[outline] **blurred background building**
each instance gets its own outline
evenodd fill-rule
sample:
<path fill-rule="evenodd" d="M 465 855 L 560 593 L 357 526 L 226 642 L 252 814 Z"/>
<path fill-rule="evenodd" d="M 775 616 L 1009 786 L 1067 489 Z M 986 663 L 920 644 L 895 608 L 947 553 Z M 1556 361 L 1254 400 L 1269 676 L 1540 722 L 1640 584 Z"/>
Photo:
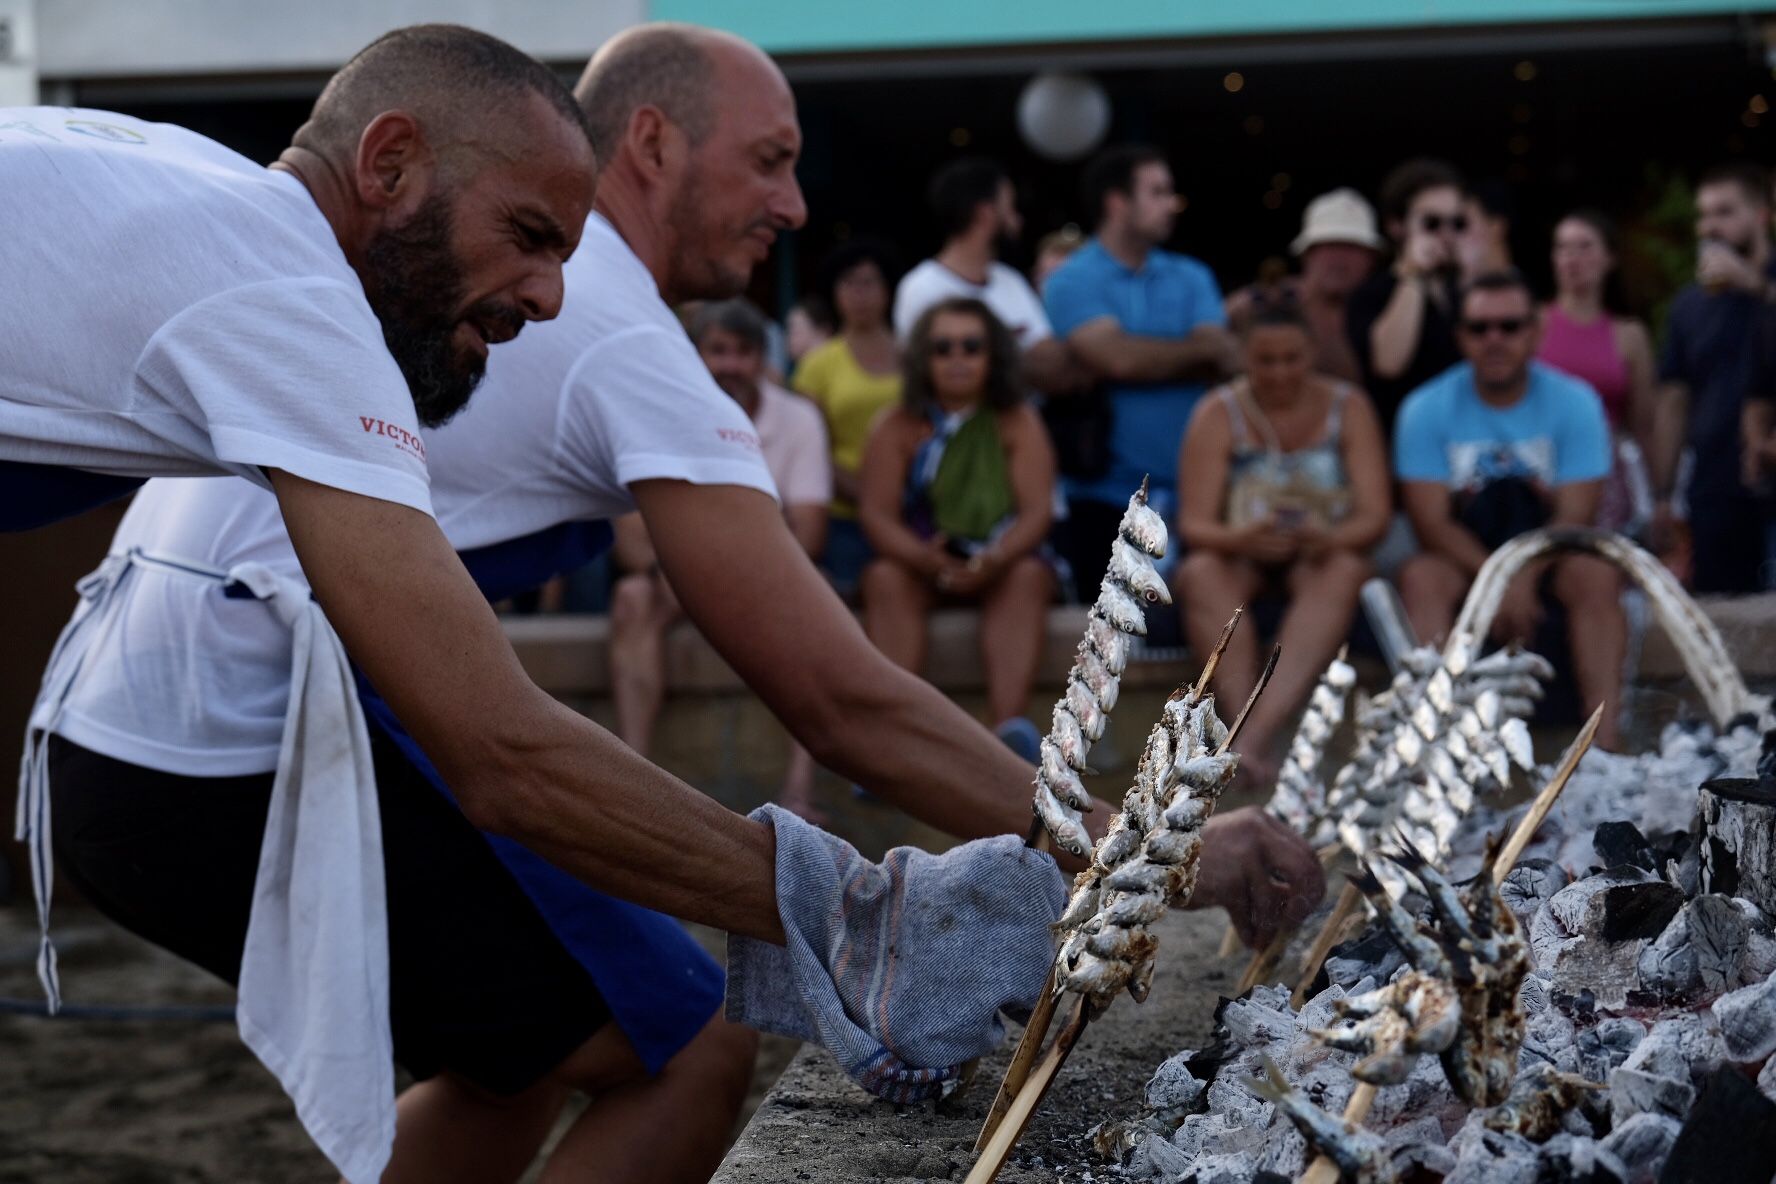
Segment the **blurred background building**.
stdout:
<path fill-rule="evenodd" d="M 332 68 L 384 29 L 423 20 L 457 20 L 503 36 L 572 76 L 604 38 L 643 19 L 680 19 L 732 29 L 777 55 L 797 90 L 808 144 L 801 170 L 812 216 L 808 228 L 786 244 L 755 295 L 782 309 L 828 246 L 854 232 L 882 233 L 917 257 L 936 243 L 921 200 L 926 177 L 943 161 L 966 151 L 1000 157 L 1020 180 L 1030 240 L 1077 218 L 1077 161 L 1104 139 L 1145 139 L 1168 149 L 1189 202 L 1178 243 L 1212 265 L 1228 289 L 1252 279 L 1253 261 L 1284 252 L 1307 199 L 1339 184 L 1371 192 L 1388 165 L 1420 152 L 1451 158 L 1476 180 L 1508 183 L 1524 262 L 1544 269 L 1546 233 L 1557 212 L 1590 204 L 1628 219 L 1627 286 L 1656 305 L 1669 266 L 1660 242 L 1685 238 L 1685 177 L 1724 157 L 1768 158 L 1776 0 L 1726 5 L 1716 0 L 1280 0 L 1114 0 L 903 0 L 837 4 L 822 0 L 381 0 L 311 0 L 289 5 L 222 0 L 0 0 L 0 102 L 92 105 L 189 125 L 262 160 L 281 148 Z M 1019 99 L 1040 75 L 1079 76 L 1046 110 L 1051 151 L 1019 130 Z"/>

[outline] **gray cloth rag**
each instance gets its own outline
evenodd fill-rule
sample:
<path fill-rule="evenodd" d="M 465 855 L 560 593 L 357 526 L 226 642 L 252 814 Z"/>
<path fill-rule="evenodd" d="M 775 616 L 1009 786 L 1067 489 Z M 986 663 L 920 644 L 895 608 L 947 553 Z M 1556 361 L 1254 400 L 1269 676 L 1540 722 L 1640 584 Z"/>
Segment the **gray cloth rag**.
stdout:
<path fill-rule="evenodd" d="M 820 1043 L 865 1090 L 900 1104 L 945 1094 L 955 1087 L 962 1063 L 994 1050 L 1005 1038 L 1000 1009 L 1031 1009 L 1039 996 L 1055 951 L 1050 928 L 1065 903 L 1067 882 L 1049 855 L 1026 848 L 1015 835 L 978 840 L 936 855 L 912 847 L 894 848 L 879 865 L 865 860 L 850 844 L 771 804 L 750 814 L 775 829 L 777 907 L 788 940 L 785 946 L 729 935 L 726 1018 L 755 1028 Z"/>

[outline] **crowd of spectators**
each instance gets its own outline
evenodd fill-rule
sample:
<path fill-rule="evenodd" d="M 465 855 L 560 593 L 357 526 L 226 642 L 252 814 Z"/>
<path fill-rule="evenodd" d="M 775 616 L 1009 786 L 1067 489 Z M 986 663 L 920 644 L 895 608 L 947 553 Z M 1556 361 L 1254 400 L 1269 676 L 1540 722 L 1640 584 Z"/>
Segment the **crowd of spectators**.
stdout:
<path fill-rule="evenodd" d="M 976 605 L 990 712 L 1005 742 L 1033 759 L 1039 730 L 1028 718 L 1049 604 L 1094 596 L 1126 498 L 1146 478 L 1151 503 L 1175 525 L 1169 572 L 1177 605 L 1152 630 L 1204 648 L 1236 605 L 1253 604 L 1284 650 L 1272 684 L 1246 724 L 1245 769 L 1262 781 L 1316 675 L 1353 634 L 1361 585 L 1377 573 L 1393 580 L 1419 639 L 1440 640 L 1487 555 L 1513 536 L 1546 524 L 1602 525 L 1642 540 L 1697 592 L 1739 594 L 1776 586 L 1776 283 L 1769 178 L 1752 166 L 1721 166 L 1697 182 L 1695 280 L 1676 294 L 1659 338 L 1615 300 L 1618 236 L 1604 214 L 1574 209 L 1556 224 L 1548 246 L 1553 290 L 1537 294 L 1513 263 L 1513 200 L 1504 185 L 1470 185 L 1445 161 L 1410 159 L 1381 181 L 1376 206 L 1348 187 L 1309 202 L 1287 268 L 1273 264 L 1228 297 L 1205 263 L 1169 248 L 1182 205 L 1164 155 L 1128 144 L 1104 151 L 1081 174 L 1091 231 L 1059 230 L 1032 244 L 1029 278 L 1007 263 L 1024 235 L 1015 184 L 992 160 L 959 159 L 932 178 L 928 200 L 943 237 L 935 253 L 903 273 L 890 243 L 854 237 L 826 259 L 817 291 L 793 307 L 780 331 L 741 301 L 693 311 L 688 328 L 719 382 L 752 416 L 797 537 L 842 593 L 858 602 L 869 637 L 903 667 L 923 666 L 929 614 L 939 605 Z M 1603 562 L 1572 556 L 1534 566 L 1507 591 L 1493 640 L 1520 640 L 1563 658 L 1582 704 L 1619 703 L 1628 628 L 1617 573 Z M 660 703 L 661 633 L 677 614 L 634 523 L 621 528 L 612 655 L 622 733 L 643 750 Z M 1258 630 L 1240 633 L 1217 672 L 1219 693 L 1243 700 L 1262 667 Z M 813 767 L 800 753 L 792 762 L 785 799 L 805 806 Z M 1618 742 L 1607 717 L 1598 740 Z"/>

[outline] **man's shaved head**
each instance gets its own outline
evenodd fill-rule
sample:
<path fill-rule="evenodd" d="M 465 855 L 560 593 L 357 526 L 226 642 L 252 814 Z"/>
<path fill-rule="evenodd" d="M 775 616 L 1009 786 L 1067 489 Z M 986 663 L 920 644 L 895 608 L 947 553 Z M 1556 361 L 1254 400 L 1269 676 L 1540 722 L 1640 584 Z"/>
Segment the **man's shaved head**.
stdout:
<path fill-rule="evenodd" d="M 601 165 L 613 158 L 636 109 L 653 106 L 684 133 L 693 146 L 703 143 L 715 123 L 715 50 L 724 42 L 751 49 L 744 41 L 716 31 L 686 24 L 661 22 L 632 27 L 608 41 L 593 55 L 573 92 L 586 114 L 594 148 Z"/>
<path fill-rule="evenodd" d="M 307 123 L 298 131 L 293 143 L 332 158 L 354 151 L 365 128 L 382 113 L 402 109 L 416 118 L 439 157 L 447 160 L 458 146 L 497 142 L 499 128 L 535 96 L 544 99 L 561 117 L 591 137 L 585 114 L 560 79 L 546 66 L 498 38 L 458 25 L 428 24 L 397 29 L 372 42 L 334 75 L 319 97 Z"/>
<path fill-rule="evenodd" d="M 630 28 L 600 47 L 573 92 L 589 117 L 600 176 L 599 208 L 646 264 L 668 301 L 727 298 L 741 292 L 780 231 L 801 225 L 807 215 L 794 172 L 801 144 L 793 93 L 777 65 L 761 49 L 732 34 L 692 25 L 662 22 Z"/>

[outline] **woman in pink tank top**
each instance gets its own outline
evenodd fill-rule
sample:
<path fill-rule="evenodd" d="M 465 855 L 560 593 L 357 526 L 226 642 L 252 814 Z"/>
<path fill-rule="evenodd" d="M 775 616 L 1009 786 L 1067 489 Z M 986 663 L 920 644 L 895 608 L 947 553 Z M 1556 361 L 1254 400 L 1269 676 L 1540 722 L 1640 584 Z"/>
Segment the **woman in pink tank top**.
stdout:
<path fill-rule="evenodd" d="M 1651 426 L 1655 387 L 1654 356 L 1647 327 L 1637 319 L 1612 315 L 1605 303 L 1605 288 L 1615 265 L 1613 228 L 1607 218 L 1593 211 L 1575 211 L 1558 222 L 1551 251 L 1557 296 L 1543 311 L 1543 336 L 1538 360 L 1590 383 L 1600 397 L 1616 438 L 1616 463 L 1599 510 L 1599 526 L 1618 530 L 1638 528 L 1648 511 L 1642 457 Z"/>

